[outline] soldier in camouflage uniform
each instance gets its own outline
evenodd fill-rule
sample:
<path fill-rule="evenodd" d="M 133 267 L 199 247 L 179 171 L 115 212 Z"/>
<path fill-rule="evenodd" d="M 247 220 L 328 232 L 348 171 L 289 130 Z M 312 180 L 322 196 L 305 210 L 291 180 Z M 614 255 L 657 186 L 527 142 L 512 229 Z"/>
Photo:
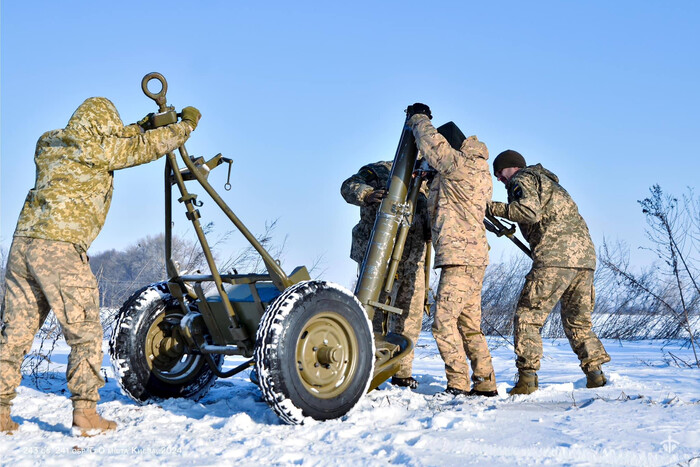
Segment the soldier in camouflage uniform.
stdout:
<path fill-rule="evenodd" d="M 388 330 L 408 336 L 415 343 L 420 335 L 425 297 L 425 263 L 426 243 L 430 238 L 427 211 L 427 199 L 424 193 L 420 193 L 418 199 L 413 223 L 409 230 L 398 272 L 399 279 L 395 283 L 394 290 L 395 298 L 393 305 L 404 310 L 401 315 L 389 314 Z M 363 166 L 358 173 L 345 180 L 341 187 L 341 194 L 348 203 L 360 206 L 360 220 L 352 232 L 351 258 L 360 266 L 364 259 L 379 206 L 385 194 L 393 163 L 389 161 L 381 161 Z M 412 362 L 415 354 L 412 352 L 401 361 L 399 370 L 391 380 L 392 384 L 415 389 L 419 384 L 412 376 Z M 382 332 L 384 320 L 384 312 L 376 309 L 373 323 L 375 332 Z"/>
<path fill-rule="evenodd" d="M 488 206 L 492 214 L 518 223 L 524 237 L 531 246 L 533 264 L 521 293 L 515 315 L 515 342 L 516 364 L 519 374 L 515 387 L 510 391 L 510 395 L 531 393 L 538 389 L 537 372 L 542 354 L 540 330 L 552 309 L 560 300 L 562 324 L 571 347 L 580 360 L 580 365 L 587 377 L 587 387 L 601 387 L 607 382 L 600 366 L 611 359 L 592 329 L 591 315 L 595 297 L 593 279 L 596 262 L 595 250 L 586 224 L 569 194 L 559 183 L 558 177 L 541 165 L 527 166 L 523 157 L 515 151 L 508 150 L 501 153 L 494 161 L 494 174 L 507 187 L 508 203 L 493 202 Z"/>
<path fill-rule="evenodd" d="M 99 390 L 105 384 L 101 374 L 103 330 L 100 321 L 97 281 L 91 271 L 86 252 L 103 226 L 111 202 L 114 171 L 152 161 L 182 145 L 196 127 L 200 114 L 193 106 L 183 109 L 181 122 L 147 131 L 137 124 L 124 126 L 114 105 L 106 98 L 89 98 L 75 111 L 65 128 L 44 133 L 38 141 L 35 154 L 36 174 L 35 186 L 28 194 L 20 214 L 9 255 L 5 278 L 6 290 L 2 306 L 0 344 L 0 432 L 13 432 L 19 425 L 10 418 L 10 408 L 21 380 L 20 364 L 33 343 L 33 337 L 53 309 L 70 349 L 66 377 L 73 404 L 73 425 L 81 434 L 115 429 L 117 423 L 101 418 L 95 411 Z M 146 125 L 146 118 L 139 123 Z"/>
<path fill-rule="evenodd" d="M 483 221 L 483 213 L 492 194 L 492 184 L 487 161 L 488 151 L 485 145 L 474 136 L 466 138 L 455 124 L 450 122 L 436 130 L 430 120 L 432 116 L 427 106 L 418 103 L 408 107 L 408 124 L 412 129 L 420 153 L 437 173 L 430 185 L 428 207 L 432 230 L 432 239 L 435 250 L 435 267 L 442 269 L 437 296 L 433 327 L 433 333 L 445 365 L 447 380 L 446 392 L 454 395 L 487 396 L 497 396 L 496 381 L 489 350 L 481 328 L 481 292 L 485 269 L 488 262 L 488 248 Z M 470 391 L 468 358 L 471 364 L 473 385 Z"/>

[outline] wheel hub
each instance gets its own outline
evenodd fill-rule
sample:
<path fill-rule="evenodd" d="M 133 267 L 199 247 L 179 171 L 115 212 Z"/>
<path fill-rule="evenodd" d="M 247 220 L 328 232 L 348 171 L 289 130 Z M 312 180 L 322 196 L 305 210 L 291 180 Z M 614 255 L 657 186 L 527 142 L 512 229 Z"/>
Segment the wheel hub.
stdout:
<path fill-rule="evenodd" d="M 336 347 L 324 346 L 317 350 L 317 354 L 318 362 L 323 365 L 328 365 L 340 362 L 342 355 L 342 350 Z"/>
<path fill-rule="evenodd" d="M 305 325 L 301 333 L 296 346 L 297 369 L 302 382 L 305 388 L 319 398 L 331 398 L 341 394 L 354 375 L 358 364 L 357 347 L 357 340 L 350 324 L 342 315 L 330 312 L 324 312 L 313 316 Z"/>
<path fill-rule="evenodd" d="M 171 328 L 164 320 L 165 315 L 163 314 L 156 319 L 152 324 L 148 332 L 145 346 L 146 360 L 150 368 L 161 371 L 169 371 L 183 358 L 185 348 L 179 337 L 179 333 L 176 328 Z"/>

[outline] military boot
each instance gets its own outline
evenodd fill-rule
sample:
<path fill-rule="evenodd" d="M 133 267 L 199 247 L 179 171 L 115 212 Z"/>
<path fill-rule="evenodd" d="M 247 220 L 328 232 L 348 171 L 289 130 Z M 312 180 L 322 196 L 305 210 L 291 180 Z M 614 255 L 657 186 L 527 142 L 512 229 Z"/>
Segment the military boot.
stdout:
<path fill-rule="evenodd" d="M 4 433 L 11 434 L 19 428 L 19 424 L 12 420 L 9 406 L 0 406 L 0 432 Z"/>
<path fill-rule="evenodd" d="M 508 391 L 509 395 L 525 395 L 530 394 L 534 392 L 538 389 L 538 379 L 537 374 L 533 371 L 524 371 L 520 370 L 518 375 L 518 379 L 516 385 L 512 389 Z"/>
<path fill-rule="evenodd" d="M 459 396 L 469 396 L 469 391 L 460 389 L 458 388 L 447 386 L 443 394 L 448 394 L 456 397 Z"/>
<path fill-rule="evenodd" d="M 592 368 L 586 371 L 586 376 L 587 380 L 586 387 L 589 388 L 596 388 L 601 387 L 606 385 L 607 381 L 605 376 L 600 367 Z"/>
<path fill-rule="evenodd" d="M 89 436 L 110 430 L 115 430 L 117 426 L 116 422 L 102 418 L 98 413 L 97 415 L 95 408 L 75 408 L 73 412 L 73 421 L 72 426 L 78 431 L 81 436 Z"/>
<path fill-rule="evenodd" d="M 478 390 L 473 388 L 466 394 L 471 397 L 477 396 L 484 397 L 494 397 L 498 396 L 498 391 L 496 390 L 484 390 L 486 391 Z"/>
<path fill-rule="evenodd" d="M 419 385 L 418 381 L 411 377 L 404 378 L 393 376 L 391 379 L 391 384 L 401 387 L 407 387 L 411 389 L 416 389 Z"/>
<path fill-rule="evenodd" d="M 474 383 L 471 390 L 468 392 L 468 396 L 472 396 L 493 397 L 498 396 L 497 389 L 494 388 L 495 384 L 495 376 L 493 372 L 486 378 L 472 375 L 472 380 Z"/>

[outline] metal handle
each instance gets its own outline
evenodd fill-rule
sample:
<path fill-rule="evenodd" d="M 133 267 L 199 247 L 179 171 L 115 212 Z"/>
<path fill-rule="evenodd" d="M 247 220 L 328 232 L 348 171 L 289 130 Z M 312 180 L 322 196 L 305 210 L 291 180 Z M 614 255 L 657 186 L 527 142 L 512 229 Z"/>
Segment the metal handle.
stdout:
<path fill-rule="evenodd" d="M 167 86 L 167 82 L 163 75 L 155 71 L 144 76 L 141 83 L 142 89 L 146 96 L 154 100 L 159 106 L 159 111 L 163 112 L 167 110 L 166 100 Z M 162 86 L 161 89 L 158 93 L 151 92 L 148 88 L 148 83 L 153 80 L 158 80 Z"/>

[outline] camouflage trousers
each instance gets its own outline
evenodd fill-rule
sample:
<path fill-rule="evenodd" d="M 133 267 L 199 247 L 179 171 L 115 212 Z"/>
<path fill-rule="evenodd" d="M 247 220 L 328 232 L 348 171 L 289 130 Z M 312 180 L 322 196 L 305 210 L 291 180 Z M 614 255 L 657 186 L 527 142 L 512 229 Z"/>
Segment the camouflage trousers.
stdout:
<path fill-rule="evenodd" d="M 517 369 L 539 371 L 542 354 L 542 342 L 540 331 L 547 317 L 557 303 L 561 300 L 561 319 L 565 333 L 572 349 L 578 356 L 581 368 L 584 372 L 610 361 L 610 357 L 605 350 L 601 342 L 592 330 L 591 313 L 594 307 L 595 295 L 593 283 L 594 271 L 589 269 L 549 267 L 539 267 L 531 270 L 526 277 L 526 281 L 520 296 L 514 319 L 516 364 Z"/>
<path fill-rule="evenodd" d="M 60 324 L 66 341 L 71 348 L 66 374 L 68 388 L 72 394 L 73 405 L 77 408 L 94 407 L 99 398 L 98 390 L 105 384 L 100 372 L 103 357 L 102 346 L 103 331 L 99 318 L 99 296 L 96 279 L 90 269 L 87 255 L 79 253 L 72 243 L 15 236 L 9 255 L 5 278 L 6 290 L 2 308 L 2 331 L 0 339 L 0 405 L 9 406 L 16 395 L 16 389 L 21 381 L 20 367 L 24 357 L 30 349 L 35 335 L 52 309 Z"/>
<path fill-rule="evenodd" d="M 398 279 L 395 284 L 392 293 L 394 297 L 393 306 L 403 309 L 403 314 L 388 313 L 387 331 L 402 334 L 411 339 L 415 345 L 420 335 L 424 310 L 425 292 L 425 280 L 424 259 L 425 249 L 421 250 L 411 251 L 409 260 L 402 262 L 398 269 Z M 412 376 L 412 364 L 414 357 L 414 350 L 400 361 L 400 369 L 395 375 L 400 378 L 407 378 Z M 382 332 L 384 325 L 385 313 L 376 308 L 373 322 L 374 332 Z M 385 297 L 381 296 L 380 301 Z"/>
<path fill-rule="evenodd" d="M 481 293 L 485 268 L 481 266 L 446 266 L 442 268 L 436 301 L 436 307 L 432 329 L 439 351 L 444 362 L 448 387 L 464 390 L 470 390 L 468 358 L 471 364 L 474 389 L 485 391 L 496 390 L 496 382 L 490 353 L 484 336 L 481 330 Z"/>

